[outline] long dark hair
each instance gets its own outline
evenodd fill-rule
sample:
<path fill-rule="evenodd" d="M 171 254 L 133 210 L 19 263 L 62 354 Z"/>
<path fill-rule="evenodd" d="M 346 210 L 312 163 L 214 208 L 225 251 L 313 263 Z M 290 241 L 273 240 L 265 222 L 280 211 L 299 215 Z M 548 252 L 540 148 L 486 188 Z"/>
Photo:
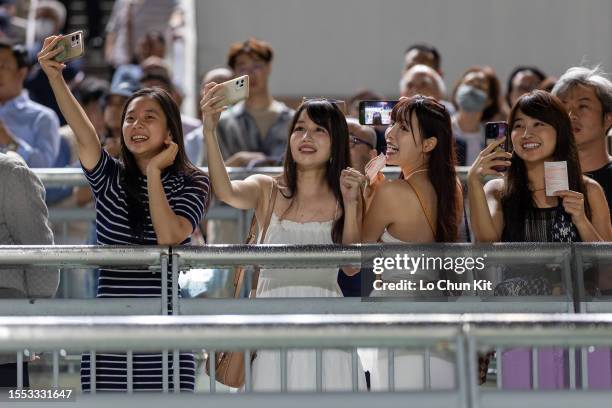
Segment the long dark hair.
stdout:
<path fill-rule="evenodd" d="M 178 151 L 173 164 L 163 171 L 173 174 L 183 173 L 189 177 L 201 172 L 188 158 L 185 151 L 181 118 L 179 108 L 167 91 L 157 87 L 140 89 L 133 93 L 124 104 L 121 120 L 123 126 L 129 104 L 138 97 L 148 97 L 157 102 L 165 115 L 167 126 L 172 139 L 178 146 Z M 128 218 L 129 224 L 135 236 L 139 237 L 144 242 L 144 228 L 149 208 L 143 202 L 143 192 L 141 186 L 142 173 L 138 167 L 135 157 L 127 148 L 121 130 L 121 153 L 120 157 L 123 168 L 120 181 L 126 195 Z"/>
<path fill-rule="evenodd" d="M 518 112 L 551 125 L 556 131 L 556 145 L 550 161 L 567 161 L 568 183 L 569 189 L 584 194 L 585 213 L 590 220 L 591 214 L 570 119 L 567 111 L 558 98 L 543 90 L 535 90 L 520 97 L 512 108 L 509 118 L 509 127 L 512 131 Z M 525 220 L 536 205 L 533 199 L 528 183 L 527 169 L 524 161 L 514 153 L 507 175 L 505 186 L 501 200 L 504 222 L 504 235 L 513 240 L 522 241 L 525 231 Z M 512 146 L 511 138 L 508 146 Z"/>
<path fill-rule="evenodd" d="M 417 95 L 411 98 L 400 101 L 393 109 L 391 115 L 392 121 L 399 122 L 408 129 L 412 129 L 411 120 L 413 113 L 418 121 L 420 133 L 423 139 L 434 137 L 438 138 L 436 146 L 430 153 L 428 164 L 428 175 L 436 193 L 437 205 L 435 236 L 436 242 L 455 242 L 458 238 L 457 214 L 458 208 L 457 180 L 455 167 L 457 162 L 452 134 L 451 118 L 445 107 L 433 98 Z"/>
<path fill-rule="evenodd" d="M 349 134 L 347 122 L 343 113 L 335 103 L 322 99 L 304 101 L 295 113 L 289 129 L 289 139 L 293 132 L 296 124 L 302 112 L 306 111 L 309 118 L 318 125 L 326 129 L 331 139 L 331 148 L 330 159 L 327 164 L 326 179 L 328 187 L 331 189 L 339 204 L 339 208 L 342 210 L 340 218 L 334 222 L 332 233 L 332 239 L 334 243 L 341 243 L 342 239 L 344 219 L 344 205 L 340 187 L 340 178 L 342 170 L 350 165 Z M 297 183 L 297 165 L 292 155 L 290 143 L 288 141 L 284 161 L 283 178 L 289 193 L 283 196 L 287 198 L 294 197 L 299 187 Z"/>

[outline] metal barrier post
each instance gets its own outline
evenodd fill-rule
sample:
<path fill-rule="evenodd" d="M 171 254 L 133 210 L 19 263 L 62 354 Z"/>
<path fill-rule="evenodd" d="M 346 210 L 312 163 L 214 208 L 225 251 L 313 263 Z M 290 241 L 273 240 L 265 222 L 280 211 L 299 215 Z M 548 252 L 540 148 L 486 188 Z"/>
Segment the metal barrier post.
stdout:
<path fill-rule="evenodd" d="M 213 350 L 208 350 L 209 377 L 209 382 L 210 392 L 212 393 L 216 393 L 216 352 Z"/>
<path fill-rule="evenodd" d="M 132 394 L 133 392 L 133 352 L 129 349 L 126 354 L 127 377 L 127 390 L 128 394 Z"/>
<path fill-rule="evenodd" d="M 393 348 L 389 348 L 388 351 L 388 392 L 394 392 L 395 390 L 395 351 Z"/>
<path fill-rule="evenodd" d="M 23 388 L 23 355 L 24 351 L 23 350 L 19 350 L 16 354 L 16 360 L 17 377 L 16 382 L 18 390 L 19 389 Z"/>
<path fill-rule="evenodd" d="M 287 368 L 287 353 L 288 353 L 287 349 L 281 349 L 280 352 L 280 370 L 281 388 L 281 392 L 287 392 L 287 380 L 288 382 L 287 375 L 288 377 Z"/>
<path fill-rule="evenodd" d="M 424 356 L 424 389 L 426 390 L 430 390 L 431 388 L 431 373 L 430 360 L 431 356 L 430 349 L 426 348 L 423 354 Z"/>
<path fill-rule="evenodd" d="M 322 350 L 318 348 L 317 348 L 315 352 L 316 362 L 316 391 L 318 392 L 322 392 L 322 377 L 323 373 L 322 360 Z"/>
<path fill-rule="evenodd" d="M 53 381 L 53 387 L 58 389 L 59 385 L 59 352 L 57 351 L 53 351 L 52 354 L 52 359 Z"/>
<path fill-rule="evenodd" d="M 252 390 L 252 380 L 251 359 L 251 351 L 247 349 L 244 352 L 245 377 L 245 390 L 249 392 L 253 391 Z"/>

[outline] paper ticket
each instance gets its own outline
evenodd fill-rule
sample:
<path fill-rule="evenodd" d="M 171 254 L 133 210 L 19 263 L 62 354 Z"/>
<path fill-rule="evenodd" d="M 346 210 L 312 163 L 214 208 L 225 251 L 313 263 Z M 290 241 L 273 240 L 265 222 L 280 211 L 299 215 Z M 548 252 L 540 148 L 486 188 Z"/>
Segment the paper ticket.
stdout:
<path fill-rule="evenodd" d="M 561 161 L 557 162 L 544 162 L 545 178 L 546 196 L 552 196 L 555 192 L 563 190 L 569 190 L 567 168 L 567 161 Z"/>
<path fill-rule="evenodd" d="M 381 154 L 371 160 L 366 164 L 365 169 L 366 175 L 371 183 L 373 183 L 377 175 L 386 165 L 386 156 L 383 154 Z"/>

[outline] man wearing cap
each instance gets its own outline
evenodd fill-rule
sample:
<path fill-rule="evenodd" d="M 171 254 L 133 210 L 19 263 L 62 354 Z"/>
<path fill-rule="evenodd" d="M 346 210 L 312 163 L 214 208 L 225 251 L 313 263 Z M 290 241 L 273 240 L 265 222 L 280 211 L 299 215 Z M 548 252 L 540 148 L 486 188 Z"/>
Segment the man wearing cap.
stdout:
<path fill-rule="evenodd" d="M 26 50 L 21 46 L 0 41 L 0 152 L 13 151 L 20 155 L 30 167 L 52 167 L 58 155 L 60 145 L 59 122 L 57 115 L 50 109 L 31 100 L 22 86 L 28 71 L 26 60 Z"/>

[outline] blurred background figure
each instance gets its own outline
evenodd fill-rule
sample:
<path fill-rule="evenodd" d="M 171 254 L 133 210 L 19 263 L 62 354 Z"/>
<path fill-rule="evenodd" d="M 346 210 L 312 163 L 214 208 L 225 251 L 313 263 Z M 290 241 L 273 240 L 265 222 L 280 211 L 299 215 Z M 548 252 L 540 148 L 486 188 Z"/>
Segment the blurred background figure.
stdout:
<path fill-rule="evenodd" d="M 500 98 L 500 85 L 493 69 L 489 67 L 472 67 L 465 71 L 455 86 L 452 96 L 452 100 L 457 110 L 452 120 L 454 138 L 465 143 L 467 151 L 463 152 L 458 147 L 457 152 L 458 165 L 471 165 L 484 146 L 484 127 L 487 121 L 504 120 L 504 116 L 501 111 Z"/>
<path fill-rule="evenodd" d="M 512 107 L 518 99 L 522 95 L 536 89 L 541 89 L 540 85 L 546 78 L 546 76 L 539 68 L 530 66 L 519 66 L 512 71 L 508 78 L 506 95 L 505 99 L 507 112 L 508 114 Z"/>
<path fill-rule="evenodd" d="M 422 43 L 412 45 L 405 50 L 404 59 L 403 74 L 415 65 L 420 64 L 428 66 L 435 70 L 443 77 L 443 72 L 441 69 L 441 57 L 439 51 L 433 45 Z"/>

